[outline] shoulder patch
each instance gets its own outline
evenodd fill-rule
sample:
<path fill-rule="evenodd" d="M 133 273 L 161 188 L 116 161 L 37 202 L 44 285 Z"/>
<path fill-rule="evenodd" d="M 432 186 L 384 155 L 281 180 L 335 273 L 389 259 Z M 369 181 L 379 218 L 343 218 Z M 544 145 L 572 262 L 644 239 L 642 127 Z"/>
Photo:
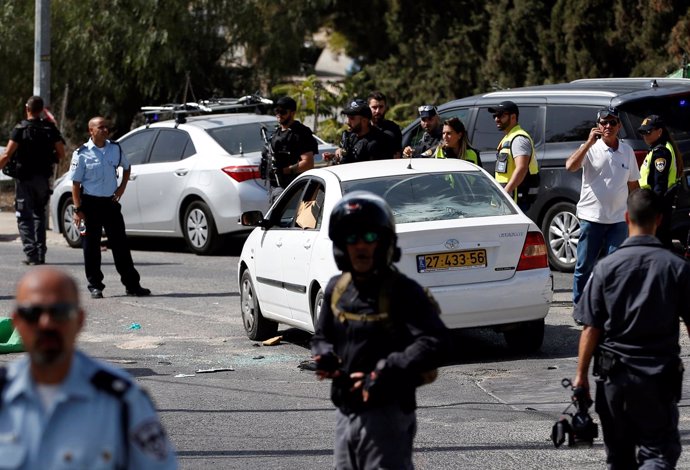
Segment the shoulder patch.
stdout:
<path fill-rule="evenodd" d="M 667 164 L 666 159 L 662 158 L 658 158 L 654 160 L 654 165 L 657 171 L 662 173 L 665 169 Z"/>
<path fill-rule="evenodd" d="M 141 450 L 141 452 L 150 457 L 160 461 L 165 460 L 168 456 L 169 451 L 168 447 L 166 434 L 161 424 L 158 420 L 152 419 L 139 424 L 131 433 L 130 438 L 134 445 Z"/>

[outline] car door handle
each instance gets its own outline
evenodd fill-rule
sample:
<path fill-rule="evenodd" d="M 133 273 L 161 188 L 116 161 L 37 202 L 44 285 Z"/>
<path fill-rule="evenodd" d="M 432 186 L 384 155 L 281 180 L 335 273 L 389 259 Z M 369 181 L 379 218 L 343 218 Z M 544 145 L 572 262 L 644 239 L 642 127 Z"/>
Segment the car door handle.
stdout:
<path fill-rule="evenodd" d="M 174 172 L 176 176 L 184 176 L 190 171 L 187 169 L 178 169 L 174 171 Z"/>
<path fill-rule="evenodd" d="M 129 177 L 129 181 L 132 181 L 136 180 L 137 176 L 136 174 L 132 174 L 130 173 Z"/>

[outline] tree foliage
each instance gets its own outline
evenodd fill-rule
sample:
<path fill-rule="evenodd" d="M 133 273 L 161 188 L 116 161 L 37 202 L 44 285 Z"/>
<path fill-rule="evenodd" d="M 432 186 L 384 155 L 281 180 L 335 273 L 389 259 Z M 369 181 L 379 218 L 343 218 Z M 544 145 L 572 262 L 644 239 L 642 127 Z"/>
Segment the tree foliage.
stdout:
<path fill-rule="evenodd" d="M 240 96 L 256 91 L 297 94 L 305 109 L 330 120 L 321 128 L 339 131 L 337 108 L 353 97 L 364 97 L 373 89 L 383 90 L 401 121 L 414 117 L 417 104 L 436 103 L 492 89 L 558 82 L 587 77 L 664 75 L 679 67 L 684 54 L 690 53 L 690 8 L 685 0 L 499 0 L 489 3 L 464 0 L 306 0 L 299 2 L 279 0 L 52 0 L 52 106 L 55 116 L 65 116 L 66 133 L 78 143 L 85 137 L 86 123 L 92 115 L 103 114 L 115 121 L 116 136 L 126 132 L 141 105 L 224 96 Z M 0 87 L 0 124 L 5 138 L 23 111 L 23 103 L 33 90 L 34 1 L 4 0 L 0 16 L 0 59 L 4 72 Z M 316 51 L 310 44 L 317 29 L 330 30 L 333 44 L 356 59 L 360 72 L 339 85 L 327 84 L 319 90 L 320 83 L 314 76 L 299 84 L 290 78 L 305 73 L 305 50 Z M 292 87 L 273 88 L 282 83 L 292 83 Z"/>

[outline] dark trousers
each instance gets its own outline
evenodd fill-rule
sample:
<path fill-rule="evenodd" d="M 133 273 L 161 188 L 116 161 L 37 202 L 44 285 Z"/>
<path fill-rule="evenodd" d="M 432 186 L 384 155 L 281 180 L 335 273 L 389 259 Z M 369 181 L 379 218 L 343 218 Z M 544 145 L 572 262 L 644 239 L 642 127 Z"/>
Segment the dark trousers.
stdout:
<path fill-rule="evenodd" d="M 46 205 L 50 196 L 49 178 L 46 176 L 36 175 L 28 179 L 22 180 L 16 180 L 15 195 L 15 208 L 17 219 L 18 229 L 23 246 L 23 250 L 28 260 L 41 263 L 45 261 L 46 247 Z"/>
<path fill-rule="evenodd" d="M 673 402 L 671 388 L 661 380 L 659 376 L 647 376 L 634 373 L 623 364 L 613 370 L 607 380 L 597 380 L 595 408 L 601 421 L 606 452 L 608 469 L 613 470 L 644 469 L 674 469 L 681 452 L 680 438 L 678 428 L 679 415 L 677 405 Z"/>
<path fill-rule="evenodd" d="M 111 198 L 95 197 L 83 194 L 81 206 L 85 220 L 86 233 L 83 238 L 83 248 L 85 264 L 85 271 L 89 288 L 105 289 L 103 282 L 104 277 L 101 268 L 101 252 L 100 245 L 102 230 L 105 230 L 117 270 L 120 275 L 122 284 L 129 289 L 133 289 L 139 286 L 140 276 L 134 266 L 127 240 L 124 221 L 121 212 L 121 205 Z"/>

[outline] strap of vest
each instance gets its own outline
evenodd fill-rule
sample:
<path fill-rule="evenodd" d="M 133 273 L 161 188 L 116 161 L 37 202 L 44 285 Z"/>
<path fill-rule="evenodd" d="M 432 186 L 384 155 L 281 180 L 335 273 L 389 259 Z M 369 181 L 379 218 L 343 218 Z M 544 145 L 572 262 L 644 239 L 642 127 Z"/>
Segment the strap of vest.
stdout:
<path fill-rule="evenodd" d="M 390 317 L 389 313 L 390 307 L 390 298 L 392 294 L 392 287 L 394 279 L 397 278 L 397 271 L 393 271 L 391 275 L 385 277 L 379 293 L 378 306 L 379 313 L 373 314 L 358 314 L 344 311 L 339 308 L 337 304 L 342 295 L 349 285 L 352 280 L 352 276 L 350 272 L 344 272 L 335 284 L 331 300 L 331 308 L 334 315 L 342 324 L 348 321 L 371 322 L 387 321 Z"/>
<path fill-rule="evenodd" d="M 0 408 L 2 405 L 2 399 L 1 401 L 2 393 L 7 383 L 7 368 L 3 366 L 4 367 L 0 367 Z"/>
<path fill-rule="evenodd" d="M 124 458 L 121 466 L 117 468 L 127 469 L 129 458 L 129 438 L 128 434 L 129 424 L 129 404 L 124 400 L 124 396 L 131 386 L 131 383 L 105 370 L 100 370 L 92 377 L 91 382 L 94 387 L 99 390 L 109 394 L 116 398 L 120 403 L 120 411 L 121 431 L 124 448 Z"/>

